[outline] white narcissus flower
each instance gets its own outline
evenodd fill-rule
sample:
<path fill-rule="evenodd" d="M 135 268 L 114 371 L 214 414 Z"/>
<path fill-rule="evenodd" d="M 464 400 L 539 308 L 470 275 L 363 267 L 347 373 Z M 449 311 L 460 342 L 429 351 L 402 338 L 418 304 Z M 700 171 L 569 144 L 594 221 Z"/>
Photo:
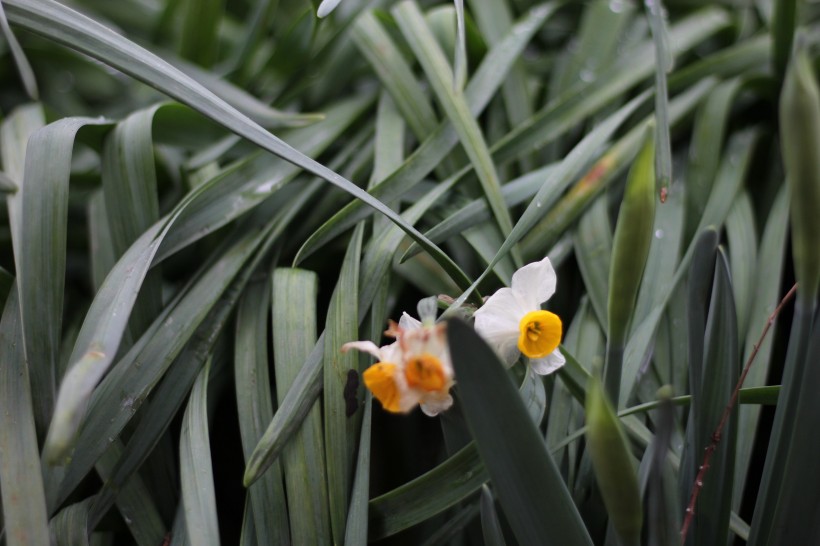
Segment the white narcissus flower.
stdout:
<path fill-rule="evenodd" d="M 556 275 L 548 257 L 540 261 L 526 265 L 513 274 L 511 287 L 502 288 L 492 295 L 474 315 L 476 331 L 489 343 L 507 366 L 513 365 L 522 353 L 529 359 L 529 363 L 535 373 L 545 375 L 553 372 L 565 364 L 565 359 L 558 348 L 562 334 L 562 323 L 558 316 L 548 311 L 541 310 L 541 305 L 551 297 L 556 287 Z"/>
<path fill-rule="evenodd" d="M 368 368 L 362 375 L 365 385 L 381 403 L 385 410 L 396 413 L 407 413 L 418 403 L 425 414 L 434 416 L 450 407 L 454 401 L 448 392 L 454 383 L 453 368 L 447 343 L 445 324 L 435 324 L 435 306 L 431 317 L 422 311 L 423 323 L 404 313 L 398 324 L 392 322 L 386 334 L 397 339 L 394 343 L 380 347 L 369 341 L 350 342 L 343 345 L 342 350 L 354 349 L 369 353 L 378 359 L 377 363 Z M 425 308 L 420 303 L 420 310 Z"/>

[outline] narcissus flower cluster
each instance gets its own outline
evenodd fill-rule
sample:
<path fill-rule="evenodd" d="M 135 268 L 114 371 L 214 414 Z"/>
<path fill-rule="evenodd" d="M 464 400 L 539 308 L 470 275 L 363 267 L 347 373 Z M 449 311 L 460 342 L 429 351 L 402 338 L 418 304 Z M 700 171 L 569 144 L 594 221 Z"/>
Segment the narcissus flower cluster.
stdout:
<path fill-rule="evenodd" d="M 354 349 L 369 353 L 379 360 L 363 373 L 364 384 L 381 403 L 386 411 L 401 413 L 409 412 L 418 404 L 426 415 L 434 416 L 450 407 L 454 401 L 449 392 L 454 383 L 454 374 L 446 337 L 446 324 L 435 324 L 435 298 L 429 298 L 419 303 L 421 322 L 404 313 L 398 324 L 393 322 L 385 334 L 396 339 L 393 343 L 380 347 L 369 341 L 348 342 L 342 347 L 343 351 Z"/>
<path fill-rule="evenodd" d="M 450 407 L 454 401 L 449 391 L 455 382 L 449 348 L 447 344 L 445 323 L 435 323 L 436 309 L 436 298 L 427 298 L 419 303 L 420 322 L 404 312 L 398 324 L 392 321 L 386 335 L 396 339 L 393 343 L 380 347 L 370 341 L 357 341 L 344 344 L 341 350 L 355 349 L 372 354 L 378 361 L 363 373 L 363 382 L 388 412 L 407 413 L 418 404 L 426 415 L 434 416 Z M 512 366 L 523 353 L 535 373 L 542 375 L 552 373 L 566 362 L 558 348 L 562 334 L 562 322 L 556 314 L 541 309 L 541 305 L 551 297 L 556 288 L 556 275 L 548 257 L 541 261 L 526 265 L 513 274 L 511 287 L 498 290 L 474 314 L 476 330 L 495 351 L 505 365 Z"/>

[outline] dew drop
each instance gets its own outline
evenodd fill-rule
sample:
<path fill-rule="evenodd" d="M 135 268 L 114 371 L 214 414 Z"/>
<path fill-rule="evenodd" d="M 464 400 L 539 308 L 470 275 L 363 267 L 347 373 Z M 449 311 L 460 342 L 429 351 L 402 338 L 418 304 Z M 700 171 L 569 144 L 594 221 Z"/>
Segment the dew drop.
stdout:
<path fill-rule="evenodd" d="M 625 6 L 623 0 L 610 0 L 609 5 L 609 9 L 614 13 L 620 13 L 624 10 Z"/>
<path fill-rule="evenodd" d="M 582 81 L 589 83 L 595 81 L 596 77 L 595 72 L 589 69 L 584 69 L 580 71 L 579 76 Z"/>
<path fill-rule="evenodd" d="M 662 229 L 657 229 L 654 234 L 656 239 L 661 239 L 664 237 L 664 233 Z"/>

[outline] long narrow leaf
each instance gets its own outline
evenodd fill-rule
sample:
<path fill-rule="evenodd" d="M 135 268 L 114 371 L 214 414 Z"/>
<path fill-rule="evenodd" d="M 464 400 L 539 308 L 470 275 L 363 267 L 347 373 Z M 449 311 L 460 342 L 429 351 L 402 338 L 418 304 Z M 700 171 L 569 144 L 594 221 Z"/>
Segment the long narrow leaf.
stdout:
<path fill-rule="evenodd" d="M 0 478 L 6 540 L 9 546 L 24 546 L 48 543 L 48 524 L 42 474 L 40 468 L 32 399 L 25 356 L 23 350 L 18 292 L 13 288 L 5 305 L 0 322 L 0 404 Z"/>
<path fill-rule="evenodd" d="M 521 399 L 492 350 L 468 325 L 455 319 L 448 321 L 448 340 L 466 416 L 480 453 L 489 473 L 504 512 L 519 541 L 528 544 L 563 545 L 592 544 L 571 497 Z"/>

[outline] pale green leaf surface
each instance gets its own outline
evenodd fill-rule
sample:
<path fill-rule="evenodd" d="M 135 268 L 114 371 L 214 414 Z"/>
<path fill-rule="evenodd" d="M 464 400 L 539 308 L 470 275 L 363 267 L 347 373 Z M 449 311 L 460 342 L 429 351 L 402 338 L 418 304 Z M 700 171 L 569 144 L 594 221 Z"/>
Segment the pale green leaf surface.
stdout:
<path fill-rule="evenodd" d="M 647 97 L 647 93 L 643 93 L 613 114 L 580 141 L 543 183 L 488 266 L 471 287 L 456 300 L 455 307 L 459 307 L 493 268 L 538 221 L 559 196 L 556 188 L 566 188 L 579 173 L 583 166 L 589 162 L 603 145 L 626 119 L 638 108 Z"/>
<path fill-rule="evenodd" d="M 350 373 L 358 373 L 358 355 L 354 352 L 341 353 L 343 343 L 358 339 L 359 312 L 357 307 L 359 296 L 359 271 L 364 225 L 360 223 L 355 230 L 348 247 L 331 300 L 325 328 L 323 368 L 323 399 L 322 403 L 327 472 L 327 483 L 332 535 L 335 543 L 341 543 L 344 538 L 349 505 L 348 498 L 353 479 L 352 475 L 357 427 L 356 422 L 347 410 L 346 391 Z"/>
<path fill-rule="evenodd" d="M 581 81 L 547 104 L 532 117 L 509 133 L 492 148 L 497 163 L 502 163 L 510 159 L 522 150 L 530 150 L 534 146 L 540 146 L 555 138 L 584 118 L 608 104 L 634 85 L 652 73 L 654 50 L 652 40 L 644 41 L 629 57 L 616 63 L 600 74 L 591 85 Z M 677 55 L 700 43 L 708 37 L 726 26 L 729 20 L 725 13 L 715 8 L 707 8 L 686 17 L 670 28 L 670 42 L 673 46 L 673 53 Z"/>
<path fill-rule="evenodd" d="M 283 448 L 282 455 L 292 540 L 296 544 L 323 544 L 331 541 L 324 447 L 321 423 L 321 407 L 313 405 L 293 438 Z M 272 277 L 272 324 L 277 398 L 282 401 L 290 389 L 310 354 L 316 342 L 316 312 L 317 278 L 314 273 L 305 270 L 279 268 L 274 271 Z M 300 313 L 292 313 L 297 308 Z"/>
<path fill-rule="evenodd" d="M 503 82 L 506 71 L 516 60 L 534 34 L 554 12 L 556 4 L 548 3 L 532 9 L 512 30 L 505 39 L 489 52 L 465 88 L 464 96 L 472 114 L 476 116 L 480 114 Z M 419 182 L 437 166 L 458 141 L 458 135 L 448 121 L 438 125 L 436 129 L 402 165 L 381 183 L 371 189 L 372 195 L 387 202 L 394 200 Z M 359 202 L 355 201 L 346 206 L 327 222 L 304 244 L 297 257 L 296 264 L 336 236 L 370 214 Z"/>
<path fill-rule="evenodd" d="M 398 4 L 392 11 L 399 27 L 422 67 L 439 102 L 458 133 L 459 139 L 476 172 L 493 216 L 503 235 L 508 235 L 512 228 L 512 220 L 500 194 L 500 181 L 480 126 L 472 114 L 465 98 L 460 89 L 454 89 L 451 83 L 454 78 L 452 70 L 428 27 L 418 6 L 410 0 Z"/>
<path fill-rule="evenodd" d="M 741 340 L 747 337 L 747 327 L 753 302 L 752 297 L 757 269 L 757 253 L 758 241 L 752 202 L 748 192 L 744 191 L 739 194 L 726 219 L 726 231 L 728 242 L 733 293 L 737 312 L 738 333 Z"/>
<path fill-rule="evenodd" d="M 744 181 L 757 137 L 756 130 L 747 130 L 734 135 L 730 142 L 699 224 L 698 232 L 709 226 L 721 226 L 724 222 L 735 196 Z M 627 344 L 624 356 L 624 371 L 622 377 L 619 406 L 624 408 L 633 391 L 639 370 L 651 347 L 660 318 L 672 292 L 688 270 L 695 245 L 690 243 L 676 270 L 667 293 L 633 332 Z"/>
<path fill-rule="evenodd" d="M 482 199 L 476 199 L 461 207 L 425 233 L 427 237 L 438 242 L 445 241 L 451 237 L 490 218 L 486 201 Z M 554 163 L 527 173 L 501 186 L 501 193 L 506 205 L 510 207 L 523 203 L 532 197 L 539 189 L 543 183 L 544 178 L 549 177 L 551 172 L 557 167 Z M 415 255 L 421 251 L 420 247 L 413 243 L 402 257 L 403 261 Z"/>
<path fill-rule="evenodd" d="M 371 10 L 367 10 L 358 16 L 353 26 L 351 35 L 359 50 L 366 58 L 393 99 L 397 108 L 418 140 L 422 141 L 432 132 L 436 130 L 438 120 L 422 87 L 416 80 L 410 67 L 396 45 Z"/>
<path fill-rule="evenodd" d="M 50 529 L 51 540 L 47 543 L 57 546 L 90 546 L 88 528 L 88 510 L 91 499 L 84 500 L 67 506 L 52 518 L 49 525 Z"/>
<path fill-rule="evenodd" d="M 167 370 L 143 417 L 132 434 L 125 455 L 118 465 L 110 482 L 112 487 L 103 489 L 93 507 L 93 515 L 95 519 L 104 515 L 112 500 L 112 492 L 123 484 L 128 477 L 139 467 L 154 447 L 182 404 L 201 367 L 211 351 L 217 336 L 223 329 L 249 278 L 265 255 L 265 250 L 273 244 L 299 212 L 307 199 L 318 190 L 320 183 L 316 182 L 303 190 L 300 196 L 291 202 L 291 208 L 280 211 L 271 222 L 272 229 L 262 232 L 263 239 L 262 247 L 237 275 L 225 292 L 212 303 L 213 307 L 196 332 L 189 330 L 185 333 L 191 340 L 173 363 L 166 362 L 158 369 L 148 371 L 157 375 Z M 174 301 L 166 308 L 175 312 L 161 317 L 151 326 L 157 330 L 170 319 L 172 323 L 181 311 Z M 123 403 L 124 409 L 130 410 L 140 399 L 125 396 Z M 118 433 L 122 424 L 116 424 L 114 429 L 106 432 L 110 434 Z M 169 349 L 172 353 L 179 348 L 171 345 Z M 261 210 L 259 217 L 268 217 Z M 159 382 L 159 376 L 149 379 Z M 81 467 L 73 476 L 80 475 Z M 196 305 L 192 299 L 187 305 Z M 143 338 L 156 336 L 155 332 Z M 126 393 L 130 387 L 122 387 Z M 237 238 L 242 239 L 241 233 Z M 190 298 L 195 296 L 186 294 Z"/>
<path fill-rule="evenodd" d="M 428 242 L 417 230 L 403 223 L 393 211 L 354 184 L 293 148 L 258 125 L 190 78 L 150 53 L 99 24 L 58 3 L 47 0 L 22 1 L 10 0 L 6 3 L 9 19 L 16 24 L 104 61 L 108 64 L 140 80 L 148 83 L 272 153 L 339 187 L 399 224 L 431 254 L 441 261 L 443 267 L 461 283 L 468 280 L 450 258 Z"/>
<path fill-rule="evenodd" d="M 612 246 L 612 229 L 608 211 L 608 199 L 606 195 L 601 195 L 593 204 L 580 220 L 573 238 L 575 253 L 591 305 L 601 325 L 607 326 L 607 306 L 608 284 L 609 280 L 607 274 L 611 260 Z"/>
<path fill-rule="evenodd" d="M 60 434 L 49 441 L 49 449 L 54 449 L 54 457 L 62 456 L 67 448 L 81 418 L 91 390 L 110 364 L 119 345 L 123 331 L 143 281 L 153 260 L 162 258 L 161 249 L 177 249 L 176 245 L 187 244 L 225 222 L 224 207 L 218 198 L 223 197 L 221 179 L 215 179 L 214 183 L 199 186 L 183 200 L 163 222 L 159 222 L 143 233 L 138 241 L 132 245 L 115 267 L 95 298 L 79 336 L 70 361 L 77 364 L 72 368 L 61 386 L 61 394 L 66 401 L 59 401 L 55 416 L 62 421 L 52 424 L 52 434 Z M 275 177 L 262 192 L 254 191 L 242 198 L 238 208 L 240 213 L 260 202 L 279 186 Z M 335 117 L 329 117 L 327 123 L 334 127 L 345 126 L 350 120 L 343 114 L 338 122 Z M 231 181 L 241 184 L 247 181 L 247 173 L 239 172 Z M 176 232 L 170 231 L 181 218 L 181 226 Z M 177 237 L 165 239 L 169 232 Z M 219 218 L 214 225 L 213 217 Z M 210 202 L 212 209 L 206 208 Z"/>
<path fill-rule="evenodd" d="M 3 525 L 8 546 L 32 546 L 48 543 L 48 523 L 42 473 L 40 468 L 32 398 L 22 340 L 19 303 L 16 287 L 12 284 L 12 290 L 5 304 L 0 323 L 0 414 L 0 493 L 2 499 Z"/>
<path fill-rule="evenodd" d="M 235 355 L 235 379 L 240 431 L 244 455 L 247 462 L 273 415 L 273 403 L 270 386 L 267 340 L 270 288 L 267 282 L 251 283 L 241 299 L 237 313 Z M 248 488 L 249 503 L 246 510 L 250 510 L 257 544 L 283 544 L 289 539 L 287 508 L 282 477 L 281 465 L 277 462 L 258 482 Z"/>
<path fill-rule="evenodd" d="M 689 158 L 689 170 L 687 175 L 686 198 L 686 208 L 684 244 L 688 244 L 694 236 L 707 203 L 719 167 L 731 104 L 742 87 L 742 81 L 738 78 L 720 84 L 704 102 L 696 115 Z"/>
<path fill-rule="evenodd" d="M 265 230 L 251 230 L 242 234 L 228 244 L 224 254 L 214 261 L 175 303 L 166 308 L 165 312 L 157 318 L 143 343 L 137 343 L 118 363 L 94 391 L 87 418 L 76 442 L 76 447 L 59 492 L 50 491 L 49 503 L 66 497 L 88 471 L 107 446 L 121 431 L 186 344 L 188 340 L 229 285 L 264 240 Z"/>
<path fill-rule="evenodd" d="M 210 359 L 199 374 L 191 392 L 190 399 L 183 418 L 180 435 L 180 446 L 179 450 L 182 503 L 188 536 L 193 544 L 215 546 L 220 545 L 215 490 L 209 436 L 207 399 L 209 376 L 211 363 Z"/>
<path fill-rule="evenodd" d="M 33 392 L 37 393 L 35 400 L 35 418 L 40 435 L 46 430 L 54 410 L 56 391 L 56 374 L 61 335 L 65 280 L 69 170 L 76 136 L 85 126 L 100 126 L 108 124 L 105 120 L 86 118 L 64 118 L 31 134 L 25 153 L 26 161 L 19 196 L 19 224 L 14 236 L 19 237 L 17 248 L 26 250 L 17 254 L 16 265 L 25 350 Z"/>

